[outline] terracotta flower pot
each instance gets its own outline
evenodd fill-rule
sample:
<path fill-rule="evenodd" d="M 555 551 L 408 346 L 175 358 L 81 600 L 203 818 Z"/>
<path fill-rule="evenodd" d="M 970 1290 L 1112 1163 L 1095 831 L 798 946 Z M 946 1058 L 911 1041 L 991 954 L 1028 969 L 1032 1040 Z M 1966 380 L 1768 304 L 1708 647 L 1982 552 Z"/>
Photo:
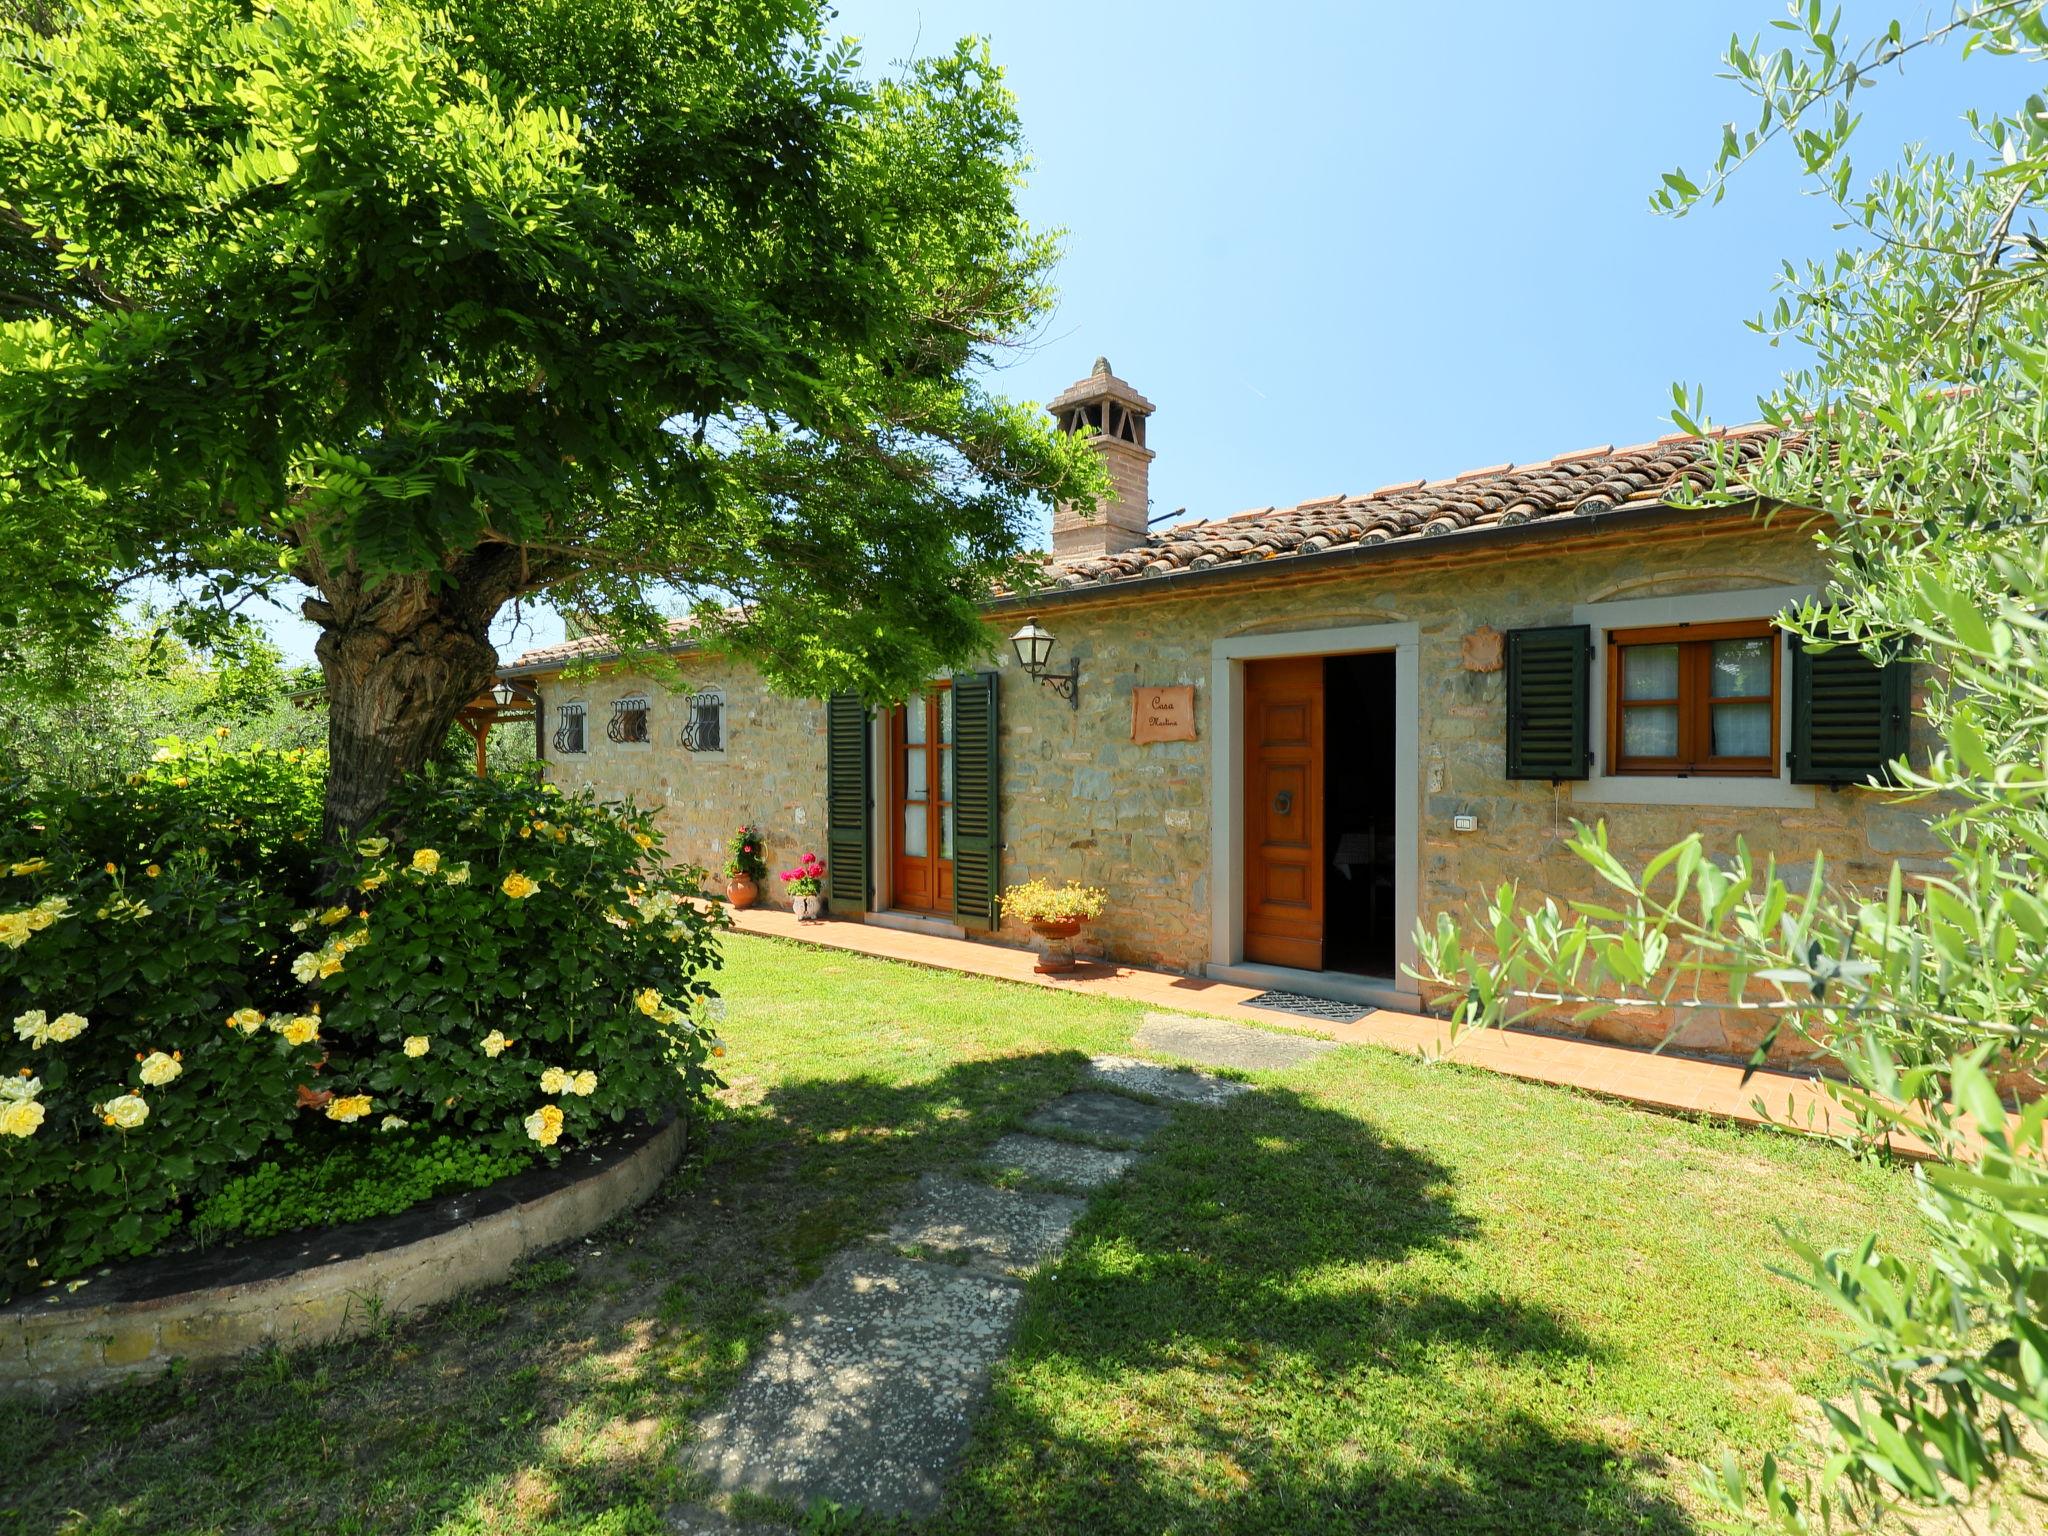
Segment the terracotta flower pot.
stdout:
<path fill-rule="evenodd" d="M 1046 951 L 1034 966 L 1034 971 L 1041 974 L 1056 974 L 1073 970 L 1076 964 L 1071 942 L 1082 926 L 1082 920 L 1077 917 L 1055 921 L 1033 921 L 1030 925 L 1035 932 L 1046 941 Z"/>
<path fill-rule="evenodd" d="M 729 902 L 735 910 L 744 910 L 754 905 L 759 895 L 758 884 L 752 877 L 742 874 L 728 876 L 726 888 Z"/>

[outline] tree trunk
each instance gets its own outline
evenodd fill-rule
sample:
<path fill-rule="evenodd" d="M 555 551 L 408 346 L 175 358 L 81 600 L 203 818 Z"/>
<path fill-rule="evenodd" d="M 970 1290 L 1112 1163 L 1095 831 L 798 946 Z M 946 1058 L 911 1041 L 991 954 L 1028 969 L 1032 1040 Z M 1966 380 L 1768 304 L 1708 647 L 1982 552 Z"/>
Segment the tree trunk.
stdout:
<path fill-rule="evenodd" d="M 376 827 L 397 781 L 428 763 L 463 707 L 493 684 L 499 661 L 488 634 L 493 617 L 511 594 L 493 560 L 459 574 L 470 578 L 437 584 L 423 576 L 393 577 L 366 588 L 353 570 L 328 569 L 318 572 L 321 599 L 306 602 L 304 613 L 323 627 L 315 649 L 326 683 L 329 712 L 329 768 L 323 818 L 323 840 L 331 847 L 343 846 Z M 481 551 L 461 562 L 466 568 L 479 564 Z"/>

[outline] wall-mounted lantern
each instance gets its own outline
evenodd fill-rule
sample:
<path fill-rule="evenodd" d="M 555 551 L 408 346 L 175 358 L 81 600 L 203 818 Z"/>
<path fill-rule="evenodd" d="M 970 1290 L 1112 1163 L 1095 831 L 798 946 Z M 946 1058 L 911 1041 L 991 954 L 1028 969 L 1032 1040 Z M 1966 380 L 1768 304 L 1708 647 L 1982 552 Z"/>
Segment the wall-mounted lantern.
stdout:
<path fill-rule="evenodd" d="M 1038 626 L 1033 617 L 1010 638 L 1020 665 L 1027 675 L 1039 681 L 1067 700 L 1072 708 L 1078 710 L 1078 689 L 1079 665 L 1077 656 L 1065 672 L 1051 672 L 1046 669 L 1056 642 L 1055 637 Z"/>

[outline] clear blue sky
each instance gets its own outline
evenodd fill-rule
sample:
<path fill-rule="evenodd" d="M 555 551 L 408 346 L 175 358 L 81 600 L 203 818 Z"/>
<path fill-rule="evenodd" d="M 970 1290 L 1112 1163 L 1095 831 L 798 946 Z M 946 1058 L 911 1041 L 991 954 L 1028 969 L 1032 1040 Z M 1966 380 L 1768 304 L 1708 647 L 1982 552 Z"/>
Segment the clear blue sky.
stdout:
<path fill-rule="evenodd" d="M 1755 34 L 1783 11 L 1776 0 L 1424 4 L 1128 0 L 847 0 L 837 30 L 861 37 L 870 73 L 970 32 L 987 38 L 1017 97 L 1036 164 L 1023 203 L 1033 222 L 1067 231 L 1058 315 L 1000 377 L 1006 394 L 1041 402 L 1084 373 L 1098 352 L 1159 407 L 1151 426 L 1153 511 L 1213 515 L 1661 434 L 1674 381 L 1704 385 L 1716 419 L 1744 420 L 1785 361 L 1742 323 L 1765 305 L 1778 261 L 1834 249 L 1826 207 L 1802 196 L 1782 156 L 1752 168 L 1721 207 L 1675 222 L 1647 212 L 1647 193 L 1673 164 L 1703 169 L 1727 119 L 1749 116 L 1746 96 L 1715 76 L 1729 33 Z M 2002 64 L 1964 61 L 1950 47 L 1869 95 L 1859 158 L 1874 170 L 1908 137 L 1960 144 L 1963 109 L 1995 105 Z M 525 631 L 501 636 L 509 652 L 559 635 L 553 615 L 532 613 Z M 1909 10 L 1849 0 L 1848 15 L 1873 29 Z M 302 625 L 286 623 L 293 653 L 308 653 Z"/>

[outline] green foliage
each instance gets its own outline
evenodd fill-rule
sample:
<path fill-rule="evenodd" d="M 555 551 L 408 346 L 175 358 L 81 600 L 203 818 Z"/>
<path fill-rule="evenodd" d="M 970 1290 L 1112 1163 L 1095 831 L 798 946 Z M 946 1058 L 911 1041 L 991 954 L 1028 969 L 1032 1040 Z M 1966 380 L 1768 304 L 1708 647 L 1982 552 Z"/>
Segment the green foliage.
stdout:
<path fill-rule="evenodd" d="M 259 1162 L 290 1161 L 289 1146 L 431 1126 L 499 1159 L 546 1153 L 633 1113 L 655 1117 L 686 1106 L 714 1083 L 706 1059 L 723 1048 L 692 1019 L 714 956 L 708 922 L 688 900 L 696 871 L 670 871 L 644 814 L 555 793 L 530 777 L 429 776 L 404 791 L 405 852 L 376 842 L 351 857 L 349 900 L 335 900 L 316 858 L 321 786 L 317 757 L 207 740 L 167 744 L 133 782 L 0 805 L 0 1224 L 0 1295 L 158 1246 L 200 1201 Z"/>
<path fill-rule="evenodd" d="M 235 1233 L 255 1238 L 306 1228 L 398 1213 L 441 1194 L 483 1187 L 519 1171 L 531 1160 L 525 1153 L 493 1151 L 447 1135 L 426 1136 L 401 1130 L 367 1142 L 308 1149 L 304 1161 L 269 1162 L 233 1178 L 194 1208 L 194 1228 L 207 1233 Z"/>
<path fill-rule="evenodd" d="M 428 773 L 395 799 L 399 838 L 367 840 L 355 851 L 352 900 L 302 917 L 292 967 L 320 996 L 332 1055 L 322 1083 L 342 1098 L 367 1096 L 366 1113 L 461 1130 L 478 1142 L 509 1152 L 541 1145 L 553 1159 L 556 1136 L 577 1140 L 631 1112 L 658 1114 L 699 1097 L 715 1082 L 707 1060 L 721 1046 L 696 1017 L 713 993 L 701 974 L 718 964 L 711 923 L 694 900 L 703 872 L 665 864 L 650 814 L 524 780 Z"/>
<path fill-rule="evenodd" d="M 818 0 L 462 0 L 455 5 L 341 0 L 87 0 L 0 40 L 0 580 L 5 606 L 30 627 L 67 636 L 110 621 L 125 581 L 162 576 L 195 600 L 309 584 L 332 696 L 402 693 L 431 729 L 395 765 L 413 769 L 491 665 L 487 629 L 504 603 L 541 592 L 635 647 L 665 640 L 662 606 L 679 600 L 714 637 L 796 690 L 894 695 L 988 647 L 977 604 L 1014 571 L 1034 514 L 1056 500 L 1091 505 L 1104 483 L 1098 458 L 1035 411 L 987 393 L 986 366 L 1049 313 L 1052 241 L 1026 227 L 1014 205 L 1024 160 L 1014 104 L 983 50 L 966 43 L 869 84 L 851 44 L 827 41 Z M 330 818 L 353 827 L 384 792 L 372 754 L 338 754 Z M 424 641 L 446 661 L 399 682 Z"/>
<path fill-rule="evenodd" d="M 280 748 L 325 749 L 326 712 L 302 707 L 291 696 L 302 682 L 251 626 L 236 632 L 220 650 L 196 652 L 177 636 L 147 624 L 121 622 L 104 637 L 66 645 L 31 639 L 11 655 L 0 651 L 0 782 L 13 780 L 30 792 L 59 787 L 79 788 L 115 782 L 144 768 L 161 738 L 196 738 L 226 726 L 240 739 Z"/>
<path fill-rule="evenodd" d="M 1834 576 L 1825 597 L 1780 621 L 1815 644 L 1845 635 L 1884 655 L 1911 651 L 1927 681 L 1922 710 L 1942 745 L 1928 763 L 1897 765 L 1898 794 L 1919 804 L 1947 852 L 1938 874 L 1893 873 L 1882 892 L 1832 885 L 1818 863 L 1803 890 L 1741 850 L 1716 858 L 1694 836 L 1633 872 L 1609 853 L 1602 828 L 1579 827 L 1572 846 L 1618 894 L 1610 902 L 1530 906 L 1511 885 L 1493 898 L 1484 948 L 1472 948 L 1448 917 L 1423 939 L 1427 968 L 1464 989 L 1461 1023 L 1502 1023 L 1543 999 L 1625 995 L 1655 1004 L 1738 998 L 1835 1054 L 1850 1080 L 1837 1091 L 1868 1135 L 1915 1139 L 1937 1159 L 1919 1178 L 1923 1232 L 1918 1251 L 1873 1240 L 1833 1251 L 1796 1248 L 1798 1273 L 1849 1321 L 1856 1390 L 1823 1406 L 1833 1441 L 1820 1465 L 1801 1452 L 1747 1470 L 1732 1457 L 1714 1483 L 1720 1497 L 1800 1533 L 1971 1505 L 1996 1518 L 2039 1519 L 2041 1437 L 2048 1434 L 2048 1110 L 2010 1111 L 2048 1063 L 2048 561 L 2039 509 L 2048 498 L 2048 254 L 2033 231 L 2048 200 L 2048 105 L 2037 95 L 2009 115 L 1972 115 L 1981 161 L 1908 149 L 1898 165 L 1859 185 L 1849 151 L 1859 122 L 1851 103 L 1878 69 L 1949 38 L 1977 51 L 2048 63 L 2048 17 L 2036 2 L 1971 4 L 1919 35 L 1896 23 L 1859 46 L 1816 4 L 1791 7 L 1786 48 L 1732 43 L 1726 63 L 1759 108 L 1755 130 L 1729 129 L 1705 185 L 1674 171 L 1655 203 L 1674 212 L 1719 198 L 1742 161 L 1782 143 L 1840 213 L 1851 244 L 1829 260 L 1784 266 L 1777 303 L 1755 326 L 1806 356 L 1763 411 L 1786 431 L 1744 484 L 1723 473 L 1717 496 L 1823 510 Z M 1678 389 L 1678 422 L 1708 427 L 1699 399 Z"/>

